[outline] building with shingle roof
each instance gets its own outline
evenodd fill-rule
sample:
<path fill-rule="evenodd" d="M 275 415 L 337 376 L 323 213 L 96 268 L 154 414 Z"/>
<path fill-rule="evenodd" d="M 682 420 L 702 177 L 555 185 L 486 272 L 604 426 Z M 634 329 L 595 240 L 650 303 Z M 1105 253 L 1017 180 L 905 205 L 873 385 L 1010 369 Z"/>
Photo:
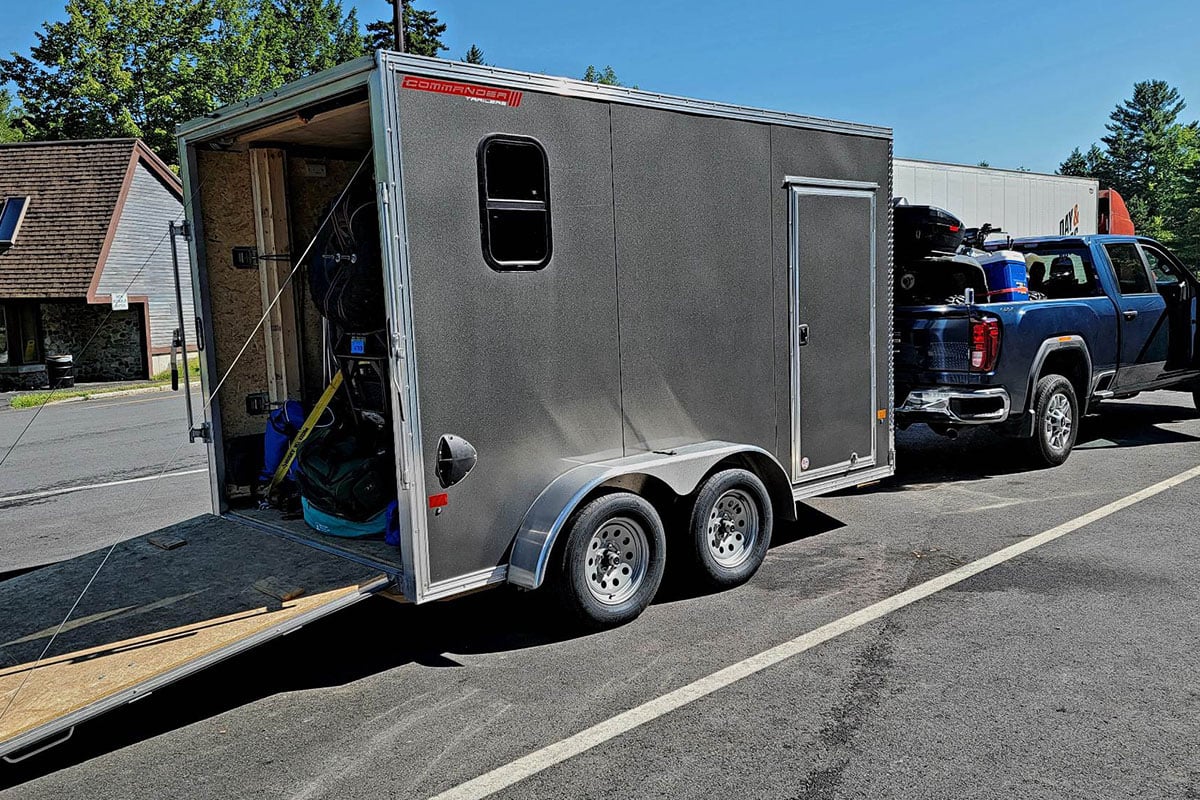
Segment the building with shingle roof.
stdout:
<path fill-rule="evenodd" d="M 0 144 L 0 384 L 36 385 L 45 379 L 45 358 L 72 354 L 77 378 L 88 380 L 120 380 L 144 378 L 165 366 L 176 323 L 174 278 L 167 224 L 182 221 L 182 185 L 170 168 L 139 140 L 125 139 Z M 180 249 L 185 319 L 192 319 L 190 274 L 185 247 Z"/>

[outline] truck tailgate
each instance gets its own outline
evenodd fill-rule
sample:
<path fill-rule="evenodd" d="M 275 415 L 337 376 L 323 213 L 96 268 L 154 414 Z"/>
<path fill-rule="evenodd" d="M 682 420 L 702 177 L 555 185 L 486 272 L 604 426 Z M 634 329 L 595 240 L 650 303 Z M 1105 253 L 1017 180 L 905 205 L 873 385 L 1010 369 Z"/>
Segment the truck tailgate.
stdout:
<path fill-rule="evenodd" d="M 97 551 L 0 582 L 0 756 L 8 756 L 70 730 L 75 724 L 145 695 L 159 687 L 356 602 L 389 584 L 375 570 L 224 518 L 206 515 L 116 545 L 67 623 L 58 628 L 108 551 Z M 51 648 L 41 656 L 56 631 Z"/>
<path fill-rule="evenodd" d="M 921 372 L 968 372 L 970 365 L 970 314 L 966 306 L 910 306 L 895 308 L 895 368 L 898 373 L 911 376 Z"/>

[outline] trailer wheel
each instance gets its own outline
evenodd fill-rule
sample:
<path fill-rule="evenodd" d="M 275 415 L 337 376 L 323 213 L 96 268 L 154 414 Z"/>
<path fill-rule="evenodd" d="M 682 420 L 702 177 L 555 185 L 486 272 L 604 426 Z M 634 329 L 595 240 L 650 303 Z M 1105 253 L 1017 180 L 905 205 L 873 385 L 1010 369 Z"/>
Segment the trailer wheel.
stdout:
<path fill-rule="evenodd" d="M 736 586 L 748 580 L 760 568 L 769 548 L 773 524 L 773 512 L 767 489 L 757 476 L 745 469 L 731 469 L 714 474 L 703 483 L 697 494 L 690 521 L 691 553 L 696 578 L 710 588 L 721 589 Z"/>
<path fill-rule="evenodd" d="M 567 609 L 585 626 L 598 629 L 619 625 L 634 619 L 648 606 L 658 589 L 664 573 L 666 546 L 664 526 L 655 508 L 647 500 L 628 492 L 618 492 L 597 498 L 578 511 L 569 525 L 554 586 Z"/>
<path fill-rule="evenodd" d="M 1058 466 L 1065 462 L 1070 454 L 1078 435 L 1079 405 L 1073 386 L 1067 378 L 1056 374 L 1043 376 L 1038 382 L 1034 392 L 1032 408 L 1034 415 L 1034 434 L 1028 445 L 1030 454 L 1035 463 L 1046 466 Z"/>

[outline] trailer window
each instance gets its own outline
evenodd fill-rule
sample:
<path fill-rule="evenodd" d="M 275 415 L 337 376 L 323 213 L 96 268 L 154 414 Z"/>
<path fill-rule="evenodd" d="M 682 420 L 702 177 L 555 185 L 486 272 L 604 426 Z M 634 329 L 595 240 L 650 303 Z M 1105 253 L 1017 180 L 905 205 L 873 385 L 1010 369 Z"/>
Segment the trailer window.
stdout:
<path fill-rule="evenodd" d="M 482 249 L 486 261 L 495 271 L 540 270 L 549 262 L 552 250 L 548 168 L 547 156 L 540 143 L 531 138 L 500 135 L 483 139 L 478 150 L 478 161 Z"/>

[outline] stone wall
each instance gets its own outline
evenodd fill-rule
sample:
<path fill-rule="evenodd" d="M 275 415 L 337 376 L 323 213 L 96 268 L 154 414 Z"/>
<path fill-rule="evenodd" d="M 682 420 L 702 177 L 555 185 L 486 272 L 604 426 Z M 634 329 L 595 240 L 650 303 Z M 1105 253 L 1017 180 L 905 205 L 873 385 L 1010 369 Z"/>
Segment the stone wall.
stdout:
<path fill-rule="evenodd" d="M 75 376 L 77 381 L 108 381 L 145 379 L 149 377 L 146 361 L 145 329 L 143 319 L 144 308 L 142 304 L 131 304 L 127 311 L 114 311 L 107 305 L 92 305 L 81 302 L 44 302 L 40 305 L 44 355 L 72 354 L 75 360 Z M 95 332 L 95 339 L 87 346 L 88 341 Z"/>

